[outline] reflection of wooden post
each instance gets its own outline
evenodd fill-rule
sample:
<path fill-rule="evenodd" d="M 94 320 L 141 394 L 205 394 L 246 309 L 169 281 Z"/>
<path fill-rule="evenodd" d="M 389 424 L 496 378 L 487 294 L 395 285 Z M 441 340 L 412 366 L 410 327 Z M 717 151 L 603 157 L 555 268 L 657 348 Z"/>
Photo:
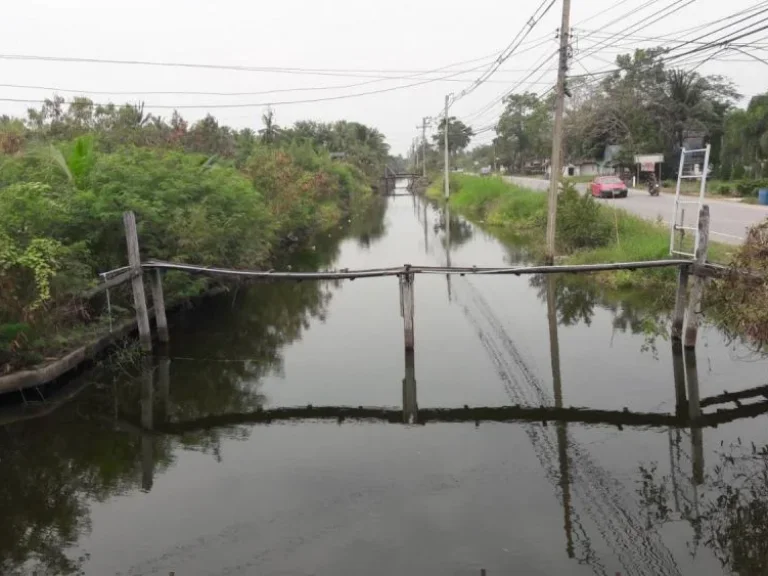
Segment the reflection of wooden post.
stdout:
<path fill-rule="evenodd" d="M 695 348 L 699 322 L 700 305 L 703 291 L 703 285 L 705 280 L 698 269 L 706 263 L 708 244 L 710 215 L 708 205 L 703 205 L 699 213 L 698 230 L 698 238 L 695 256 L 694 276 L 686 316 L 686 322 L 684 344 L 686 348 Z"/>
<path fill-rule="evenodd" d="M 449 269 L 451 266 L 451 235 L 450 208 L 448 203 L 446 203 L 445 208 L 446 243 L 446 265 Z M 449 301 L 452 301 L 451 278 L 451 274 L 446 274 L 447 288 Z"/>
<path fill-rule="evenodd" d="M 163 422 L 167 421 L 168 417 L 170 397 L 170 358 L 166 355 L 161 355 L 158 361 L 158 384 L 160 399 L 161 418 Z"/>
<path fill-rule="evenodd" d="M 688 390 L 688 396 L 689 414 L 691 422 L 692 462 L 693 481 L 695 485 L 699 485 L 703 483 L 703 477 L 704 463 L 702 429 L 700 424 L 701 414 L 697 365 L 695 353 L 693 350 L 685 350 L 685 373 Z"/>
<path fill-rule="evenodd" d="M 404 320 L 404 341 L 406 350 L 413 350 L 415 342 L 414 333 L 414 274 L 410 271 L 410 265 L 406 265 L 406 273 L 399 275 L 400 285 L 400 293 L 401 315 Z"/>
<path fill-rule="evenodd" d="M 162 284 L 162 277 L 160 269 L 155 269 L 150 275 L 150 281 L 158 338 L 160 342 L 165 343 L 169 342 L 169 336 Z"/>
<path fill-rule="evenodd" d="M 546 275 L 546 290 L 548 318 L 550 349 L 551 364 L 555 404 L 556 408 L 561 408 L 563 404 L 560 362 L 558 330 L 557 320 L 556 297 L 556 278 L 551 274 Z"/>
<path fill-rule="evenodd" d="M 135 216 L 131 210 L 123 214 L 129 264 L 134 275 L 132 282 L 133 297 L 141 347 L 143 352 L 151 352 L 152 346 L 149 320 L 143 281 L 137 232 Z"/>
<path fill-rule="evenodd" d="M 153 450 L 153 439 L 151 431 L 153 430 L 154 372 L 154 368 L 150 358 L 145 358 L 142 369 L 141 419 L 142 431 L 141 441 L 142 459 L 142 489 L 148 492 L 151 490 L 153 483 L 154 463 Z"/>
<path fill-rule="evenodd" d="M 672 322 L 671 336 L 673 340 L 681 340 L 682 336 L 683 325 L 686 306 L 689 271 L 689 266 L 679 266 L 678 277 L 675 305 Z"/>
<path fill-rule="evenodd" d="M 675 390 L 676 406 L 676 416 L 683 417 L 687 415 L 687 397 L 686 390 L 685 369 L 683 363 L 683 349 L 682 344 L 679 340 L 672 342 L 672 351 L 673 373 Z"/>
<path fill-rule="evenodd" d="M 555 408 L 563 408 L 563 397 L 560 362 L 556 299 L 556 290 L 557 282 L 555 276 L 550 274 L 546 278 L 546 291 L 551 363 Z M 572 518 L 569 464 L 568 452 L 567 423 L 563 422 L 557 422 L 557 439 L 560 474 L 560 485 L 563 500 L 564 526 L 566 533 L 566 550 L 569 558 L 573 558 L 575 554 L 572 533 Z"/>
<path fill-rule="evenodd" d="M 415 375 L 415 351 L 406 349 L 405 354 L 405 377 L 403 380 L 403 419 L 405 423 L 416 424 L 418 417 L 417 390 Z"/>

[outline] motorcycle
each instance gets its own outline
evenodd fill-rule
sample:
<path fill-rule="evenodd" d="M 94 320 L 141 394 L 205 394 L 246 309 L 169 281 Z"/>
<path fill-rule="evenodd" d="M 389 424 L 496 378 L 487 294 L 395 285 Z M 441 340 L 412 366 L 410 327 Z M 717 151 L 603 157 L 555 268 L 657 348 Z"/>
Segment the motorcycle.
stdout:
<path fill-rule="evenodd" d="M 660 192 L 660 185 L 658 181 L 653 180 L 649 180 L 648 183 L 648 191 L 651 196 L 659 196 Z"/>

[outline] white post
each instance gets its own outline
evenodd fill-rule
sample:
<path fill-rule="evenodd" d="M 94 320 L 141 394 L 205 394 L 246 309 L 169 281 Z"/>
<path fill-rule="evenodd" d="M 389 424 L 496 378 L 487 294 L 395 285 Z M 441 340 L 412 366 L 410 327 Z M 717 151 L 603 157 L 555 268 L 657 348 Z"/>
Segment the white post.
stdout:
<path fill-rule="evenodd" d="M 447 201 L 450 193 L 449 186 L 449 150 L 448 146 L 449 140 L 448 136 L 449 122 L 449 103 L 450 95 L 446 95 L 445 98 L 444 125 L 444 195 Z"/>

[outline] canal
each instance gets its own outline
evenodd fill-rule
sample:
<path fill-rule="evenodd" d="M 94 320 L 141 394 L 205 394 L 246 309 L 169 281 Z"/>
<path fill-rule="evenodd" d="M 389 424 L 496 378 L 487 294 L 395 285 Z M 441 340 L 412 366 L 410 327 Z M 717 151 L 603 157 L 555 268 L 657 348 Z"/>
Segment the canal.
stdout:
<path fill-rule="evenodd" d="M 0 570 L 1 574 L 175 575 L 382 575 L 621 574 L 761 574 L 768 564 L 768 436 L 765 417 L 743 418 L 705 429 L 532 421 L 420 421 L 419 409 L 512 406 L 575 406 L 607 410 L 675 414 L 675 368 L 666 322 L 668 310 L 656 295 L 611 294 L 590 283 L 563 279 L 418 275 L 415 282 L 415 355 L 406 362 L 396 277 L 337 282 L 272 283 L 231 290 L 171 316 L 171 347 L 148 367 L 129 346 L 58 392 L 65 400 L 33 419 L 21 408 L 0 413 Z M 368 268 L 411 264 L 500 266 L 527 262 L 526 248 L 501 242 L 475 226 L 445 213 L 416 197 L 390 197 L 365 225 L 316 245 L 293 268 Z M 709 327 L 703 328 L 696 359 L 701 398 L 766 384 L 767 362 Z M 404 412 L 399 420 L 312 417 L 321 407 L 381 407 Z M 301 418 L 259 418 L 260 412 L 302 407 Z"/>

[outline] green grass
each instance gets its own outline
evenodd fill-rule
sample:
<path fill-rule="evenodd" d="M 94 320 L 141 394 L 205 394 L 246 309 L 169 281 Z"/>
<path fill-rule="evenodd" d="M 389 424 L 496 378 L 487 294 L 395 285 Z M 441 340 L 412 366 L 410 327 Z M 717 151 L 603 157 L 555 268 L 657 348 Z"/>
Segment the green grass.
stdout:
<path fill-rule="evenodd" d="M 580 183 L 588 183 L 593 181 L 598 175 L 581 175 L 579 176 L 571 176 L 563 177 L 562 180 L 565 183 L 569 183 L 573 184 Z"/>
<path fill-rule="evenodd" d="M 504 182 L 501 178 L 483 178 L 467 175 L 451 175 L 451 206 L 476 221 L 487 226 L 501 238 L 509 237 L 510 231 L 529 239 L 534 252 L 541 250 L 546 226 L 547 195 Z M 582 264 L 657 260 L 669 257 L 669 226 L 639 218 L 623 210 L 600 204 L 590 210 L 594 221 L 586 226 L 604 231 L 597 239 L 597 244 L 590 248 L 578 249 L 564 243 L 564 234 L 560 233 L 558 250 L 562 255 L 560 259 L 563 263 Z M 676 271 L 672 268 L 637 272 L 623 271 L 601 273 L 592 276 L 601 283 L 616 288 L 626 288 L 674 283 Z M 735 247 L 712 242 L 709 249 L 709 261 L 728 263 Z M 592 199 L 582 199 L 580 205 L 568 204 L 560 208 L 559 220 L 569 218 L 564 210 L 581 210 L 575 215 L 577 223 L 584 212 L 584 203 L 592 203 Z M 437 180 L 427 191 L 428 196 L 442 201 L 443 195 L 442 180 Z M 692 252 L 692 238 L 688 238 L 684 248 Z"/>

